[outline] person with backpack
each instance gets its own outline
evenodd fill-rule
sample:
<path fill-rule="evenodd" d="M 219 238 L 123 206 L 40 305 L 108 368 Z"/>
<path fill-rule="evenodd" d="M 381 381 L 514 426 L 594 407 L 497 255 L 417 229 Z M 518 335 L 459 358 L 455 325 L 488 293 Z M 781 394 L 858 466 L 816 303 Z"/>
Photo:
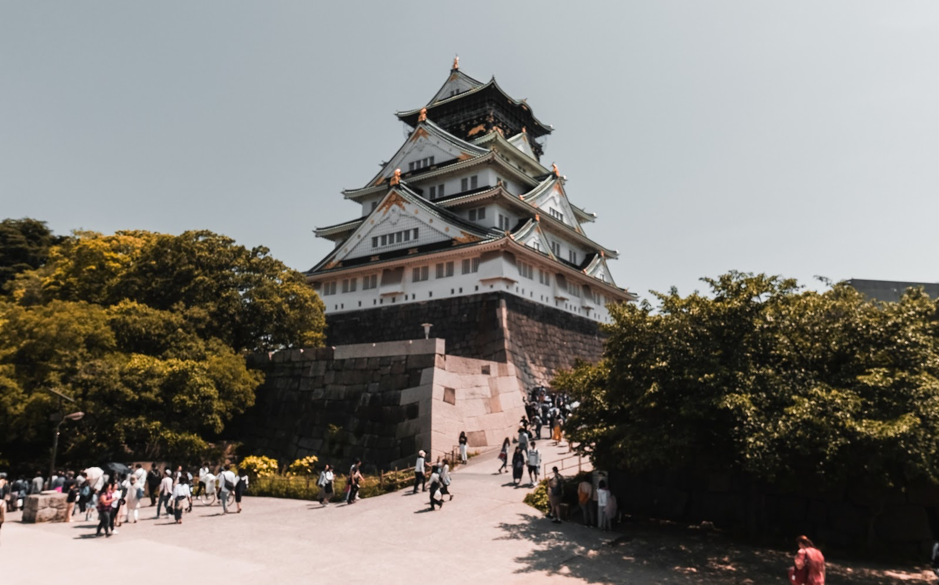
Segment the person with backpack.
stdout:
<path fill-rule="evenodd" d="M 330 465 L 326 464 L 324 469 L 320 474 L 317 484 L 320 489 L 319 496 L 320 502 L 323 507 L 327 506 L 333 494 L 333 489 L 334 475 Z"/>
<path fill-rule="evenodd" d="M 556 466 L 552 468 L 553 475 L 548 486 L 549 512 L 547 517 L 552 519 L 553 523 L 561 523 L 560 516 L 560 505 L 562 501 L 563 493 L 563 478 Z"/>
<path fill-rule="evenodd" d="M 192 493 L 190 485 L 190 480 L 186 474 L 181 474 L 176 484 L 173 489 L 172 496 L 174 507 L 174 516 L 176 524 L 181 524 L 184 512 L 192 507 Z"/>
<path fill-rule="evenodd" d="M 520 426 L 518 432 L 518 446 L 522 451 L 524 455 L 527 455 L 529 440 L 529 434 L 527 428 L 524 426 Z"/>
<path fill-rule="evenodd" d="M 230 493 L 234 491 L 238 480 L 237 476 L 230 469 L 230 464 L 226 463 L 223 467 L 223 471 L 219 474 L 218 479 L 219 498 L 222 504 L 224 514 L 228 514 L 228 500 Z"/>
<path fill-rule="evenodd" d="M 797 541 L 798 551 L 795 557 L 793 565 L 788 571 L 789 581 L 795 585 L 825 585 L 825 559 L 821 552 L 808 537 L 803 535 L 798 537 Z"/>

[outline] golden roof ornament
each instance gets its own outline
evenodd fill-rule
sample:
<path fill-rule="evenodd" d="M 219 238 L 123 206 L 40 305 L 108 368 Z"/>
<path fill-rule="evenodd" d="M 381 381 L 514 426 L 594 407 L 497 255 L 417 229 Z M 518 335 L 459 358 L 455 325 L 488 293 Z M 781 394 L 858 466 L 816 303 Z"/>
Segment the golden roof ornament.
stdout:
<path fill-rule="evenodd" d="M 423 107 L 420 111 L 418 119 L 418 122 L 423 122 L 427 120 L 427 108 Z"/>
<path fill-rule="evenodd" d="M 557 163 L 552 163 L 552 171 L 553 173 L 556 177 L 560 177 L 559 170 L 556 164 Z"/>
<path fill-rule="evenodd" d="M 459 56 L 455 56 L 452 67 L 452 70 L 458 70 L 459 68 Z"/>
<path fill-rule="evenodd" d="M 389 185 L 392 186 L 396 186 L 400 184 L 401 178 L 401 170 L 396 168 L 393 175 L 391 178 Z"/>

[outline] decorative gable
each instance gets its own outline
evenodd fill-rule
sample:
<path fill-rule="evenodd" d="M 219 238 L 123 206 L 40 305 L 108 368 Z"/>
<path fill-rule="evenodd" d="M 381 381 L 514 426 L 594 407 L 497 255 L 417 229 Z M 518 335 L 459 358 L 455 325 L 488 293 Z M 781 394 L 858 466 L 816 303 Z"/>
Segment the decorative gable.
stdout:
<path fill-rule="evenodd" d="M 378 206 L 368 215 L 357 229 L 324 260 L 322 268 L 327 269 L 338 267 L 345 261 L 403 250 L 411 251 L 426 245 L 450 242 L 455 245 L 477 242 L 487 237 L 486 232 L 470 227 L 457 218 L 452 220 L 440 215 L 448 212 L 435 212 L 416 195 L 402 186 L 389 191 Z"/>
<path fill-rule="evenodd" d="M 408 138 L 391 159 L 371 181 L 369 185 L 379 185 L 389 180 L 397 168 L 404 173 L 430 168 L 445 162 L 457 159 L 463 160 L 486 154 L 488 150 L 460 140 L 448 134 L 431 123 L 425 121 L 418 125 Z"/>
<path fill-rule="evenodd" d="M 462 73 L 458 70 L 453 70 L 447 80 L 434 96 L 428 104 L 429 105 L 452 97 L 483 85 L 482 83 Z"/>

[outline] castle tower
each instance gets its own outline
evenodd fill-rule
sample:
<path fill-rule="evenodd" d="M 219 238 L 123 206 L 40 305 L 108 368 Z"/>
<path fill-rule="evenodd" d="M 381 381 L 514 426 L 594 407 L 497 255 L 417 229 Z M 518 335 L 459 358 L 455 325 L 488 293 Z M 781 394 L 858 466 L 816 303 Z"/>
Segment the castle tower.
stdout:
<path fill-rule="evenodd" d="M 636 296 L 615 284 L 606 263 L 619 255 L 589 238 L 583 227 L 597 216 L 571 203 L 558 165 L 544 166 L 542 141 L 553 129 L 536 118 L 529 105 L 506 94 L 493 78 L 485 84 L 462 73 L 456 60 L 445 82 L 426 106 L 396 114 L 412 131 L 399 149 L 363 187 L 343 191 L 344 198 L 360 205 L 359 217 L 336 225 L 316 228 L 315 235 L 335 242 L 335 248 L 306 274 L 326 305 L 329 345 L 414 339 L 424 336 L 423 323 L 432 324 L 431 336 L 446 338 L 448 354 L 515 362 L 525 386 L 548 382 L 555 368 L 570 366 L 576 356 L 596 360 L 602 347 L 597 326 L 610 321 L 606 304 L 635 300 Z"/>

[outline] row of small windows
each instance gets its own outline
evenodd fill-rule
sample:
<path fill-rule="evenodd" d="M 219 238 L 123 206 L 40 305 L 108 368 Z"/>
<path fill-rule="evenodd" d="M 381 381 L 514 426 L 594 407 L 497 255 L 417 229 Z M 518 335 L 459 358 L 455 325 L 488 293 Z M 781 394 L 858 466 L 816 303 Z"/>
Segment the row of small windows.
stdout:
<path fill-rule="evenodd" d="M 550 215 L 563 222 L 564 218 L 563 214 L 559 211 L 553 208 L 549 208 L 549 211 Z"/>
<path fill-rule="evenodd" d="M 432 156 L 415 161 L 409 162 L 409 171 L 414 172 L 412 171 L 418 170 L 429 167 L 434 165 L 434 157 Z"/>
<path fill-rule="evenodd" d="M 478 188 L 478 175 L 474 175 L 470 177 L 465 177 L 461 179 L 461 191 L 466 191 Z"/>
<path fill-rule="evenodd" d="M 419 236 L 419 228 L 413 228 L 379 236 L 372 237 L 372 248 L 377 248 L 417 240 Z"/>
<path fill-rule="evenodd" d="M 341 280 L 341 284 L 337 281 L 326 282 L 322 286 L 321 295 L 328 296 L 337 294 L 337 288 L 341 287 L 341 293 L 357 292 L 358 278 Z M 436 278 L 452 277 L 455 273 L 455 262 L 436 263 L 435 270 Z M 480 259 L 476 257 L 461 260 L 462 274 L 478 273 Z M 423 266 L 412 269 L 412 282 L 428 281 L 429 277 L 429 266 Z M 378 288 L 378 273 L 362 277 L 362 290 L 369 290 Z"/>

